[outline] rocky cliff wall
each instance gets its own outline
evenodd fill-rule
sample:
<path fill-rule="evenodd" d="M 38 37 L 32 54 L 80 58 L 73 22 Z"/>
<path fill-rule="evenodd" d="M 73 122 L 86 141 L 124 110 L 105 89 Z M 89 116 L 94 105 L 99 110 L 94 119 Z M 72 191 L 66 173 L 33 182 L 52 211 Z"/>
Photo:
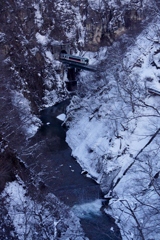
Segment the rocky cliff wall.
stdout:
<path fill-rule="evenodd" d="M 97 51 L 100 46 L 109 45 L 120 35 L 127 31 L 127 29 L 134 27 L 136 23 L 145 18 L 144 10 L 148 1 L 102 1 L 83 0 L 79 2 L 75 1 L 65 1 L 58 0 L 53 2 L 48 0 L 42 1 L 11 1 L 7 0 L 0 3 L 1 14 L 0 18 L 1 22 L 0 31 L 0 52 L 11 71 L 15 84 L 13 84 L 15 88 L 23 89 L 23 94 L 32 104 L 36 108 L 44 104 L 46 99 L 45 96 L 52 98 L 51 93 L 54 89 L 59 98 L 65 96 L 65 87 L 62 81 L 62 76 L 55 71 L 62 68 L 58 63 L 53 64 L 56 46 L 64 42 L 70 42 L 74 50 Z"/>
<path fill-rule="evenodd" d="M 16 1 L 5 0 L 0 2 L 0 9 L 1 13 L 0 18 L 1 23 L 0 28 L 0 57 L 3 68 L 1 77 L 6 79 L 6 86 L 5 90 L 10 98 L 11 103 L 16 111 L 20 112 L 19 117 L 28 115 L 31 121 L 26 120 L 21 124 L 26 124 L 25 129 L 29 128 L 29 125 L 39 125 L 38 119 L 32 117 L 36 114 L 45 106 L 49 106 L 67 97 L 67 93 L 65 84 L 66 76 L 65 72 L 58 58 L 60 47 L 62 43 L 69 43 L 73 53 L 78 53 L 86 51 L 96 51 L 102 46 L 111 45 L 115 40 L 119 36 L 127 31 L 127 29 L 134 28 L 138 22 L 142 21 L 145 17 L 144 11 L 148 1 L 96 1 L 88 0 L 78 1 L 70 0 L 66 1 L 58 0 L 54 1 L 46 0 L 40 1 L 32 0 Z M 32 128 L 28 136 L 34 134 L 35 130 Z"/>

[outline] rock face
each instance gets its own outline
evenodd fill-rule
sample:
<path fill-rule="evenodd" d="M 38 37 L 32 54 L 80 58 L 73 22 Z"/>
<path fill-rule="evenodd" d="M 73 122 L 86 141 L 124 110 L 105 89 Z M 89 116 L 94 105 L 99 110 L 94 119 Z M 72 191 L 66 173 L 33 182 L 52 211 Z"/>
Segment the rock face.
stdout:
<path fill-rule="evenodd" d="M 88 49 L 93 51 L 98 50 L 99 46 L 103 46 L 110 45 L 115 41 L 115 39 L 124 33 L 130 28 L 134 28 L 135 25 L 144 18 L 143 11 L 143 7 L 139 6 L 139 2 L 129 5 L 122 3 L 116 4 L 118 5 L 113 6 L 109 3 L 104 1 L 99 1 L 98 5 L 93 1 L 89 1 L 87 16 L 85 23 L 86 29 L 86 46 Z"/>
<path fill-rule="evenodd" d="M 105 1 L 94 2 L 96 1 L 84 0 L 80 2 L 74 1 L 64 1 L 59 0 L 52 2 L 48 0 L 38 2 L 33 0 L 25 1 L 7 1 L 0 2 L 1 15 L 0 18 L 1 22 L 0 31 L 0 51 L 1 59 L 4 59 L 7 66 L 10 70 L 13 81 L 14 89 L 18 91 L 21 89 L 25 98 L 29 100 L 31 104 L 31 108 L 33 112 L 37 112 L 38 108 L 44 104 L 51 104 L 65 97 L 66 95 L 65 86 L 62 80 L 64 76 L 59 62 L 53 62 L 59 45 L 63 42 L 70 42 L 74 50 L 97 51 L 100 46 L 104 46 L 112 44 L 115 39 L 144 18 L 143 12 L 147 1 Z"/>
<path fill-rule="evenodd" d="M 123 34 L 129 29 L 134 28 L 136 24 L 145 18 L 144 10 L 149 1 L 108 1 L 102 0 L 97 2 L 90 0 L 84 0 L 80 2 L 74 1 L 67 1 L 57 0 L 53 2 L 49 0 L 39 1 L 32 0 L 18 1 L 1 1 L 0 6 L 1 12 L 0 19 L 1 23 L 0 30 L 0 59 L 3 65 L 3 77 L 10 79 L 7 83 L 7 90 L 11 103 L 20 113 L 18 118 L 22 119 L 22 115 L 30 115 L 30 120 L 21 121 L 26 124 L 25 131 L 31 125 L 31 130 L 28 130 L 27 137 L 33 135 L 40 123 L 36 116 L 39 110 L 45 106 L 49 106 L 66 98 L 68 93 L 66 89 L 65 81 L 67 77 L 63 67 L 59 60 L 59 55 L 62 43 L 69 43 L 72 51 L 78 54 L 78 51 L 96 51 L 102 46 L 111 45 L 117 37 Z M 21 102 L 25 102 L 24 106 Z M 28 125 L 25 123 L 28 121 Z M 34 124 L 36 127 L 34 130 Z"/>

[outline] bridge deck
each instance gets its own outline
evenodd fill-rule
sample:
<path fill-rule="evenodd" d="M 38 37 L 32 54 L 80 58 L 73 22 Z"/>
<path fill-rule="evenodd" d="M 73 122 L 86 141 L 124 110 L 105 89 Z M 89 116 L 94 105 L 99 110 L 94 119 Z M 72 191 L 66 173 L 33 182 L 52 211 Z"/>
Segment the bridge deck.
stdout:
<path fill-rule="evenodd" d="M 95 66 L 91 65 L 86 65 L 78 63 L 67 61 L 69 60 L 60 60 L 61 62 L 67 65 L 69 66 L 67 67 L 73 67 L 79 69 L 83 69 L 87 71 L 90 71 L 95 72 L 97 70 Z"/>

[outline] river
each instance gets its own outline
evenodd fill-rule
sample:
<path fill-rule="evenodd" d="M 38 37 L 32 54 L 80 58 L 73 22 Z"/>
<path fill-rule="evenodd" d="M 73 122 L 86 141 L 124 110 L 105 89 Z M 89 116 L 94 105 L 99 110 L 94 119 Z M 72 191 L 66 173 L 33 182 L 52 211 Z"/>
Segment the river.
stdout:
<path fill-rule="evenodd" d="M 78 163 L 76 161 L 71 155 L 71 150 L 65 141 L 66 131 L 61 125 L 63 123 L 55 117 L 64 112 L 68 101 L 67 101 L 41 111 L 41 118 L 43 125 L 36 134 L 30 141 L 29 151 L 31 151 L 37 156 L 36 160 L 36 166 L 34 163 L 34 171 L 41 172 L 40 177 L 47 187 L 48 191 L 54 194 L 63 202 L 72 209 L 75 214 L 81 219 L 81 224 L 87 237 L 91 240 L 116 240 L 121 239 L 119 230 L 111 217 L 106 215 L 103 211 L 103 195 L 98 184 L 90 178 L 88 178 L 81 174 L 82 170 Z M 28 157 L 28 164 L 32 164 Z"/>

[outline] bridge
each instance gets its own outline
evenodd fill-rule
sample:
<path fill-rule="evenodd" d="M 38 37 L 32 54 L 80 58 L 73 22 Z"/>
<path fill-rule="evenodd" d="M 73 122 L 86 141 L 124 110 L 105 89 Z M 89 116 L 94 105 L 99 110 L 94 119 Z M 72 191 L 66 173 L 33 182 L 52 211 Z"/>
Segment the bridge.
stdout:
<path fill-rule="evenodd" d="M 68 68 L 73 68 L 82 69 L 88 71 L 96 72 L 97 69 L 96 68 L 94 65 L 87 65 L 80 63 L 79 63 L 65 59 L 60 59 L 60 60 L 63 64 L 67 65 Z"/>
<path fill-rule="evenodd" d="M 89 59 L 83 57 L 71 55 L 72 54 L 66 54 L 68 53 L 64 50 L 62 50 L 60 55 L 59 59 L 65 66 L 66 64 L 67 70 L 67 75 L 68 81 L 64 82 L 66 83 L 66 87 L 69 92 L 73 92 L 76 91 L 77 87 L 77 84 L 76 75 L 78 71 L 75 70 L 79 69 L 77 70 L 81 69 L 92 72 L 96 72 L 97 70 L 95 66 L 87 64 L 89 63 Z"/>
<path fill-rule="evenodd" d="M 96 72 L 96 70 L 95 66 L 91 65 L 85 65 L 77 63 L 63 63 L 68 65 L 68 67 L 78 68 L 76 69 L 82 69 L 88 71 Z"/>

